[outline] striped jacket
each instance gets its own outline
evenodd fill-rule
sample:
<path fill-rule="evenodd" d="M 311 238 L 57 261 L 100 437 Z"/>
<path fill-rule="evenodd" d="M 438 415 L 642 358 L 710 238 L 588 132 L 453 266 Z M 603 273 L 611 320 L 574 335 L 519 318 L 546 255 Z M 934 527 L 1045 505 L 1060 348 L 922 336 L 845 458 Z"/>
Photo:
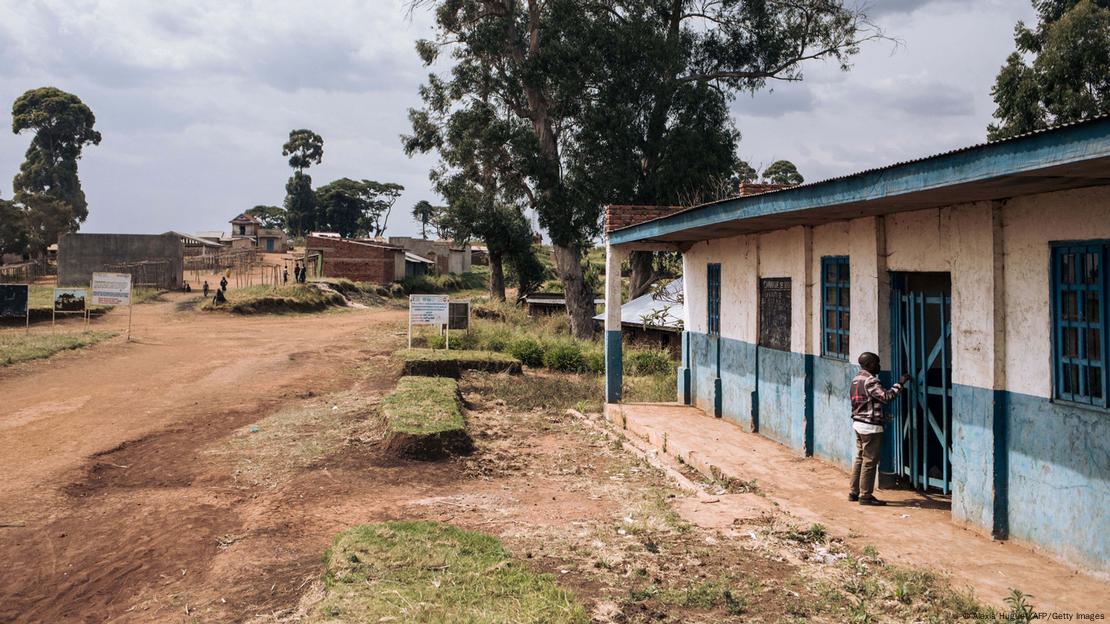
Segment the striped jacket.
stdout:
<path fill-rule="evenodd" d="M 852 420 L 858 421 L 881 426 L 884 420 L 883 406 L 895 398 L 903 389 L 902 384 L 896 383 L 889 389 L 884 389 L 878 378 L 862 368 L 851 383 Z"/>

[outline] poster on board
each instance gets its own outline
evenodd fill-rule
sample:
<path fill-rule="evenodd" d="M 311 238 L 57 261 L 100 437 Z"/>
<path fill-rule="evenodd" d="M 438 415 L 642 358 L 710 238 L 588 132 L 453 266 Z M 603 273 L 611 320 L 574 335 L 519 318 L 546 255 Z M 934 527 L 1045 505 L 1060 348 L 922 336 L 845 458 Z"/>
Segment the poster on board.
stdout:
<path fill-rule="evenodd" d="M 131 275 L 124 273 L 92 273 L 92 305 L 103 305 L 110 306 L 131 305 Z"/>
<path fill-rule="evenodd" d="M 86 289 L 82 288 L 54 288 L 54 313 L 84 313 L 86 308 Z"/>
<path fill-rule="evenodd" d="M 0 284 L 0 317 L 15 317 L 22 318 L 28 316 L 29 294 L 29 286 L 25 284 Z"/>
<path fill-rule="evenodd" d="M 446 325 L 449 320 L 449 295 L 410 295 L 410 325 Z"/>

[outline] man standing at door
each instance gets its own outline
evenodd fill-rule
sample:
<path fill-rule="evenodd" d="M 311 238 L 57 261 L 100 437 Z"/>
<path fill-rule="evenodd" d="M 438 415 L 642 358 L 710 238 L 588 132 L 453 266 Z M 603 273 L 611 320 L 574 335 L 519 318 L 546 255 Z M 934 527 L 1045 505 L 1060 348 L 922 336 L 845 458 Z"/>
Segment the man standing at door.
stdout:
<path fill-rule="evenodd" d="M 857 501 L 862 505 L 880 506 L 887 504 L 872 495 L 882 443 L 884 415 L 883 408 L 901 392 L 903 388 L 912 378 L 907 373 L 889 389 L 883 387 L 877 376 L 882 368 L 879 356 L 870 352 L 865 352 L 858 359 L 860 370 L 851 383 L 850 392 L 853 424 L 856 440 L 857 452 L 852 472 L 849 496 L 849 501 Z"/>

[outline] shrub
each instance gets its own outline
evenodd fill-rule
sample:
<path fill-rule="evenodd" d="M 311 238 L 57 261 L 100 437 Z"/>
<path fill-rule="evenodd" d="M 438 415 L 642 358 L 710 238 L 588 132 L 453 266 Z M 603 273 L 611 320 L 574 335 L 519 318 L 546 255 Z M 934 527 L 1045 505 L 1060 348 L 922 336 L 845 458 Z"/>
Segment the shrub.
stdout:
<path fill-rule="evenodd" d="M 669 354 L 665 350 L 649 348 L 634 348 L 627 351 L 624 360 L 625 373 L 632 375 L 659 375 L 668 373 L 676 367 Z"/>
<path fill-rule="evenodd" d="M 529 336 L 522 335 L 514 338 L 508 345 L 508 352 L 523 364 L 530 367 L 538 367 L 544 365 L 544 349 L 542 344 L 537 340 Z"/>
<path fill-rule="evenodd" d="M 511 341 L 511 335 L 507 328 L 498 328 L 494 329 L 482 330 L 482 342 L 485 349 L 497 352 L 503 352 L 507 350 Z"/>
<path fill-rule="evenodd" d="M 573 341 L 560 341 L 548 345 L 543 354 L 543 364 L 549 369 L 568 372 L 577 372 L 583 370 L 585 366 L 585 362 L 580 344 Z"/>
<path fill-rule="evenodd" d="M 594 346 L 583 351 L 584 369 L 590 372 L 597 373 L 604 373 L 606 364 L 604 348 Z"/>

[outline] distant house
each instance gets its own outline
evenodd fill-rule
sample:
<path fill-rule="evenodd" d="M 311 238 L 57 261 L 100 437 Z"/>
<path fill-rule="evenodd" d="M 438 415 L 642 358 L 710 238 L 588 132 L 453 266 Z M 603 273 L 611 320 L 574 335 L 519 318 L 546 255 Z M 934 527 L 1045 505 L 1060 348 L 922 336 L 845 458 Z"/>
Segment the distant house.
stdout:
<path fill-rule="evenodd" d="M 435 262 L 431 260 L 410 252 L 405 252 L 405 277 L 413 277 L 433 273 L 435 268 Z"/>
<path fill-rule="evenodd" d="M 324 277 L 344 278 L 359 281 L 384 284 L 403 279 L 406 275 L 407 264 L 404 250 L 399 247 L 375 241 L 341 238 L 337 236 L 329 236 L 313 233 L 305 238 L 305 253 L 307 258 L 315 258 L 317 273 Z"/>
<path fill-rule="evenodd" d="M 453 241 L 445 240 L 431 240 L 409 237 L 389 237 L 388 243 L 433 261 L 437 272 L 442 274 L 451 273 L 464 273 L 471 271 L 472 259 L 471 247 L 469 244 L 459 245 Z"/>
<path fill-rule="evenodd" d="M 288 248 L 288 236 L 283 230 L 276 228 L 264 228 L 256 218 L 244 213 L 231 220 L 231 238 L 249 238 L 252 242 L 252 246 L 262 251 L 274 253 L 285 253 Z"/>
<path fill-rule="evenodd" d="M 667 349 L 677 356 L 681 353 L 681 338 L 684 325 L 683 278 L 678 278 L 667 284 L 658 295 L 654 293 L 648 293 L 623 304 L 621 308 L 621 324 L 627 340 L 634 344 L 646 344 Z M 594 317 L 600 327 L 605 322 L 605 311 Z"/>
<path fill-rule="evenodd" d="M 186 257 L 195 256 L 203 256 L 217 253 L 223 246 L 217 241 L 212 241 L 201 237 L 174 231 L 165 232 L 165 234 L 176 236 L 181 240 L 184 246 L 184 254 Z"/>

